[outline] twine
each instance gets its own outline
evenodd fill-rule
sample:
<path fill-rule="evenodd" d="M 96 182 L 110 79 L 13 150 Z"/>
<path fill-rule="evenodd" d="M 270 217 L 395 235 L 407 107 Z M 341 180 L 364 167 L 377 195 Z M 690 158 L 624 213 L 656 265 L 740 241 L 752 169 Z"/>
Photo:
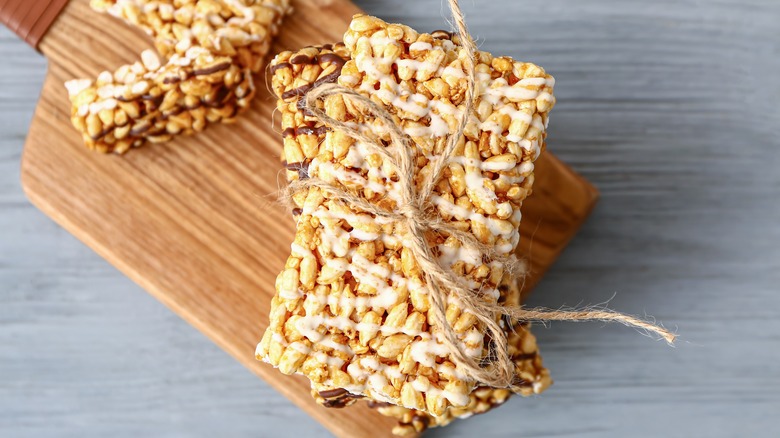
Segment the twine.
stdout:
<path fill-rule="evenodd" d="M 420 190 L 416 189 L 414 168 L 417 155 L 417 145 L 395 122 L 392 115 L 373 101 L 353 90 L 336 84 L 323 84 L 309 91 L 306 98 L 306 110 L 330 129 L 341 132 L 362 143 L 396 169 L 399 178 L 400 200 L 396 209 L 389 211 L 341 188 L 316 178 L 308 178 L 292 182 L 284 194 L 289 200 L 298 192 L 313 188 L 320 189 L 356 210 L 374 215 L 400 226 L 406 238 L 403 243 L 412 253 L 420 268 L 428 291 L 434 318 L 434 326 L 442 336 L 440 340 L 449 350 L 450 358 L 460 371 L 481 385 L 518 391 L 521 381 L 516 375 L 505 334 L 495 319 L 498 314 L 516 321 L 595 321 L 616 322 L 660 336 L 671 345 L 676 335 L 660 326 L 635 317 L 607 310 L 591 309 L 559 310 L 539 308 L 527 309 L 520 306 L 505 306 L 494 302 L 479 290 L 473 290 L 452 272 L 442 267 L 425 238 L 426 231 L 445 233 L 458 239 L 465 249 L 478 251 L 486 261 L 497 261 L 504 264 L 510 271 L 516 266 L 516 257 L 495 253 L 494 249 L 478 241 L 473 234 L 459 230 L 440 219 L 430 201 L 434 189 L 451 157 L 461 141 L 469 116 L 474 110 L 476 90 L 476 46 L 469 34 L 457 0 L 448 0 L 462 45 L 468 85 L 465 93 L 464 108 L 455 134 L 448 138 L 442 153 L 432 164 L 432 172 L 423 180 Z M 391 140 L 388 146 L 353 127 L 331 117 L 318 107 L 317 102 L 333 95 L 338 95 L 362 107 L 371 115 L 382 122 Z M 446 317 L 447 299 L 449 295 L 456 300 L 464 312 L 472 313 L 486 330 L 492 353 L 481 361 L 469 355 Z"/>

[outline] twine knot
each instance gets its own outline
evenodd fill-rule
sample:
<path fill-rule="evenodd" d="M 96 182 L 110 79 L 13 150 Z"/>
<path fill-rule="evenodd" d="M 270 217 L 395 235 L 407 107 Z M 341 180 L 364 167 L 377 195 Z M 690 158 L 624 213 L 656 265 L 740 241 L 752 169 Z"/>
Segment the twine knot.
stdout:
<path fill-rule="evenodd" d="M 405 205 L 399 206 L 397 210 L 397 213 L 405 218 L 408 222 L 417 224 L 419 226 L 424 226 L 424 221 L 419 220 L 424 217 L 423 209 L 422 209 L 415 203 Z"/>

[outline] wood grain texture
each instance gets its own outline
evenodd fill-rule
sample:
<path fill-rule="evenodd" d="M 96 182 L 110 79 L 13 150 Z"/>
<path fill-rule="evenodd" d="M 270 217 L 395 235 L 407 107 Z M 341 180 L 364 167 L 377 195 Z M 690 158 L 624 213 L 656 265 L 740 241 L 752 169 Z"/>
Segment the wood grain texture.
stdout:
<path fill-rule="evenodd" d="M 683 341 L 673 350 L 621 327 L 581 324 L 553 324 L 549 330 L 536 329 L 546 362 L 557 383 L 540 398 L 514 400 L 492 413 L 459 423 L 429 436 L 706 437 L 774 436 L 780 399 L 778 332 L 780 328 L 780 171 L 780 89 L 777 24 L 780 6 L 775 0 L 590 1 L 560 0 L 532 3 L 503 0 L 464 2 L 471 27 L 484 49 L 537 62 L 556 76 L 559 101 L 552 115 L 550 148 L 599 187 L 603 196 L 592 217 L 530 299 L 533 306 L 602 302 L 617 293 L 610 306 L 623 311 L 652 314 L 680 332 Z M 0 436 L 324 436 L 325 430 L 162 306 L 27 203 L 17 180 L 22 143 L 43 76 L 44 63 L 32 50 L 0 28 L 0 233 Z M 357 5 L 388 20 L 401 21 L 423 30 L 443 27 L 441 1 L 362 1 Z"/>
<path fill-rule="evenodd" d="M 33 47 L 37 47 L 38 43 L 69 0 L 0 0 L 0 23 L 2 23 Z"/>
<path fill-rule="evenodd" d="M 267 324 L 275 277 L 284 263 L 292 237 L 292 219 L 273 201 L 279 186 L 281 138 L 270 123 L 275 105 L 270 95 L 263 90 L 250 111 L 235 124 L 211 127 L 204 133 L 159 146 L 148 145 L 123 157 L 98 155 L 85 149 L 78 134 L 70 126 L 68 101 L 62 82 L 75 77 L 94 77 L 99 72 L 134 60 L 149 41 L 136 30 L 117 25 L 113 18 L 90 11 L 86 1 L 74 0 L 68 5 L 39 46 L 51 64 L 28 135 L 22 163 L 22 182 L 30 201 L 242 363 L 315 418 L 337 436 L 354 438 L 388 436 L 394 422 L 361 404 L 341 411 L 324 409 L 312 402 L 306 379 L 286 377 L 254 359 L 254 348 Z M 523 234 L 535 236 L 524 244 L 522 254 L 532 264 L 525 288 L 529 291 L 556 258 L 593 208 L 596 190 L 551 155 L 540 160 L 534 199 L 525 206 Z M 335 1 L 322 10 L 299 2 L 296 14 L 285 23 L 276 50 L 338 40 L 357 8 L 345 1 Z M 325 24 L 314 31 L 306 24 L 316 19 Z M 113 32 L 95 31 L 116 28 Z"/>

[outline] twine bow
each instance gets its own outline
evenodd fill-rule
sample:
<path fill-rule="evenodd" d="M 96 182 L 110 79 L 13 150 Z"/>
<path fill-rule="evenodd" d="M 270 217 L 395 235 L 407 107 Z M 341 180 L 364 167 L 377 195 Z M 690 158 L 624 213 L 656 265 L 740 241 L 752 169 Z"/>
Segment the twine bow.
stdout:
<path fill-rule="evenodd" d="M 457 0 L 448 0 L 460 38 L 468 84 L 464 98 L 464 108 L 455 134 L 448 137 L 442 153 L 431 162 L 431 171 L 417 189 L 414 169 L 418 146 L 395 122 L 391 114 L 367 97 L 351 89 L 334 84 L 323 84 L 309 91 L 306 97 L 306 110 L 330 129 L 341 132 L 363 144 L 395 168 L 399 178 L 400 200 L 396 209 L 391 211 L 370 202 L 360 196 L 316 178 L 309 178 L 292 182 L 287 189 L 288 198 L 303 190 L 317 188 L 344 202 L 353 209 L 370 214 L 400 226 L 405 236 L 404 244 L 412 253 L 422 274 L 434 314 L 435 327 L 441 336 L 439 340 L 448 347 L 452 360 L 460 371 L 481 385 L 519 390 L 519 383 L 508 347 L 505 333 L 496 321 L 498 314 L 515 321 L 603 321 L 616 322 L 659 335 L 671 344 L 676 336 L 662 327 L 634 317 L 606 310 L 585 309 L 568 311 L 548 309 L 526 309 L 519 306 L 504 306 L 467 285 L 451 271 L 442 267 L 424 236 L 426 232 L 442 233 L 455 237 L 465 249 L 477 251 L 487 260 L 501 263 L 510 270 L 517 264 L 514 255 L 497 254 L 495 250 L 479 241 L 473 234 L 461 231 L 442 220 L 433 210 L 431 202 L 435 187 L 454 152 L 464 138 L 463 132 L 474 109 L 476 93 L 475 45 L 467 30 L 464 18 Z M 487 331 L 492 353 L 481 361 L 469 354 L 446 318 L 448 296 L 454 298 L 465 312 L 472 313 Z M 316 103 L 332 95 L 339 95 L 357 105 L 382 122 L 391 140 L 387 146 L 356 128 L 331 117 Z"/>

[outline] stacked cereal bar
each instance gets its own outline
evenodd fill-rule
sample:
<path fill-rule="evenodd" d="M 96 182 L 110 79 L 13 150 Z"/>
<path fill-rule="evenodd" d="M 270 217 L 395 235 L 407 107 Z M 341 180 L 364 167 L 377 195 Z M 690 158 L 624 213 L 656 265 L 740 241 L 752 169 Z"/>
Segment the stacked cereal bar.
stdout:
<path fill-rule="evenodd" d="M 311 379 L 313 389 L 332 400 L 349 393 L 439 417 L 456 416 L 484 400 L 496 405 L 506 397 L 500 392 L 474 391 L 478 383 L 457 369 L 435 325 L 423 277 L 412 254 L 404 247 L 404 232 L 395 224 L 354 209 L 316 187 L 295 193 L 296 236 L 284 271 L 279 275 L 268 328 L 258 346 L 257 355 L 287 374 L 300 373 Z M 342 133 L 326 129 L 306 112 L 300 97 L 316 85 L 336 79 L 340 85 L 357 90 L 387 109 L 418 147 L 415 175 L 421 180 L 448 137 L 454 133 L 462 107 L 466 83 L 462 49 L 448 33 L 420 34 L 405 26 L 390 25 L 370 16 L 355 16 L 345 36 L 345 45 L 305 49 L 300 54 L 282 53 L 272 63 L 274 91 L 278 94 L 285 139 L 284 154 L 290 179 L 315 178 L 359 194 L 367 200 L 389 210 L 397 208 L 398 191 L 396 170 L 363 144 Z M 511 254 L 517 246 L 521 204 L 533 184 L 533 162 L 543 149 L 548 110 L 555 104 L 552 94 L 553 79 L 537 66 L 480 53 L 477 66 L 479 96 L 462 141 L 432 199 L 438 216 L 502 254 Z M 454 237 L 432 232 L 426 236 L 439 261 L 493 303 L 499 302 L 502 288 L 510 282 L 502 264 L 462 247 Z M 447 321 L 456 332 L 462 345 L 474 359 L 483 360 L 491 353 L 482 328 L 473 314 L 463 311 L 456 300 L 450 298 L 446 311 Z M 337 95 L 324 100 L 323 109 L 333 118 L 357 126 L 387 142 L 386 128 L 347 99 Z M 512 352 L 523 351 L 517 373 L 519 381 L 528 376 L 529 392 L 542 390 L 550 381 L 538 360 L 526 360 L 523 329 L 509 336 Z"/>
<path fill-rule="evenodd" d="M 259 71 L 282 19 L 289 9 L 289 0 L 92 0 L 91 4 L 96 10 L 107 12 L 141 28 L 153 37 L 159 53 L 168 59 L 164 64 L 153 51 L 144 51 L 139 62 L 121 67 L 113 73 L 106 71 L 100 74 L 95 82 L 85 79 L 66 82 L 72 105 L 72 123 L 82 133 L 86 146 L 100 151 L 121 153 L 148 140 L 152 142 L 166 141 L 180 133 L 188 134 L 202 130 L 209 123 L 233 120 L 239 110 L 247 107 L 254 93 L 252 74 Z"/>

